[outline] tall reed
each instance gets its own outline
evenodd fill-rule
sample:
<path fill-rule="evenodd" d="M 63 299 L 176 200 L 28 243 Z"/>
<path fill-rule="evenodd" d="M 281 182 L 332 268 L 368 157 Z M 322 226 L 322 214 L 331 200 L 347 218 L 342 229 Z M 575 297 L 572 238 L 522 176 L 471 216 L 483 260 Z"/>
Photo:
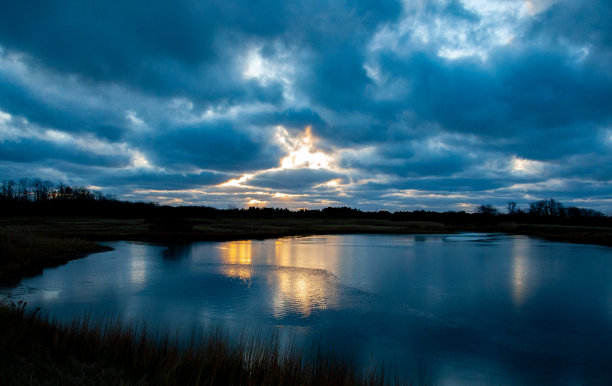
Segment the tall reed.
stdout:
<path fill-rule="evenodd" d="M 0 379 L 3 384 L 111 384 L 218 385 L 381 385 L 406 383 L 395 377 L 390 383 L 384 371 L 372 371 L 364 375 L 358 374 L 353 365 L 318 346 L 307 352 L 294 344 L 282 345 L 278 336 L 264 337 L 244 333 L 234 341 L 219 327 L 192 333 L 191 339 L 184 341 L 166 331 L 160 335 L 152 334 L 145 325 L 125 322 L 118 318 L 102 318 L 87 316 L 76 318 L 67 323 L 61 323 L 41 314 L 39 310 L 27 311 L 24 303 L 0 305 Z"/>

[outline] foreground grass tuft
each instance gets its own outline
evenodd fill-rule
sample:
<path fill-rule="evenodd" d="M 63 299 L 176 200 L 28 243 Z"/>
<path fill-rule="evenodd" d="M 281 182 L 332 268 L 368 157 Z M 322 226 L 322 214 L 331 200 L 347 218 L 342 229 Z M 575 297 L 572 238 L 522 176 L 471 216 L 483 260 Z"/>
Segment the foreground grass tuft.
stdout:
<path fill-rule="evenodd" d="M 218 328 L 199 335 L 194 334 L 190 342 L 181 343 L 167 333 L 161 336 L 151 336 L 143 326 L 122 323 L 121 319 L 81 317 L 64 324 L 48 319 L 36 310 L 29 312 L 25 310 L 25 303 L 0 305 L 0 379 L 2 384 L 10 385 L 91 384 L 143 385 L 147 384 L 188 385 L 378 385 L 389 384 L 382 372 L 359 376 L 351 364 L 328 355 L 319 349 L 306 353 L 296 347 L 282 348 L 277 338 L 263 339 L 244 336 L 234 343 Z M 401 383 L 395 378 L 394 383 Z"/>

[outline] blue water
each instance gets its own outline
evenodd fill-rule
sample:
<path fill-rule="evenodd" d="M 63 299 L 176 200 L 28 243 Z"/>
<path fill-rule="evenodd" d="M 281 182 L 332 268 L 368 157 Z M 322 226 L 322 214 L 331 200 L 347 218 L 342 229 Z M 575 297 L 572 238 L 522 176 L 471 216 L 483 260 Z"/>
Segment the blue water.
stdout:
<path fill-rule="evenodd" d="M 199 326 L 222 325 L 229 333 L 276 331 L 281 337 L 306 345 L 319 341 L 364 367 L 382 363 L 416 381 L 424 374 L 437 384 L 612 384 L 612 248 L 551 242 L 520 236 L 497 234 L 462 234 L 454 235 L 355 235 L 294 237 L 258 241 L 204 242 L 167 248 L 141 243 L 119 242 L 109 244 L 115 250 L 90 256 L 57 268 L 45 270 L 42 275 L 24 280 L 18 287 L 4 292 L 3 296 L 23 300 L 61 319 L 84 314 L 121 314 L 123 318 L 145 320 L 149 326 L 160 326 L 186 333 Z"/>

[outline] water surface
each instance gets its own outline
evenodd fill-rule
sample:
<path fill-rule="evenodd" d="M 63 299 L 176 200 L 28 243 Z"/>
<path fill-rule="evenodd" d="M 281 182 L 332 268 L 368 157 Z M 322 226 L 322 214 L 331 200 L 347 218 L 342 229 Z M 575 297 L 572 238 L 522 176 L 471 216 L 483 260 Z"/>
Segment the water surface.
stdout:
<path fill-rule="evenodd" d="M 71 262 L 24 281 L 9 296 L 27 300 L 32 307 L 39 306 L 61 319 L 88 312 L 95 314 L 121 314 L 125 318 L 145 318 L 148 324 L 191 332 L 193 327 L 221 323 L 229 332 L 274 330 L 305 345 L 318 340 L 365 366 L 381 361 L 414 379 L 424 373 L 438 384 L 557 384 L 612 383 L 612 261 L 612 248 L 551 242 L 520 236 L 496 234 L 462 234 L 454 235 L 358 235 L 295 237 L 258 241 L 204 242 L 167 248 L 140 243 L 119 242 L 109 244 L 116 249 Z"/>

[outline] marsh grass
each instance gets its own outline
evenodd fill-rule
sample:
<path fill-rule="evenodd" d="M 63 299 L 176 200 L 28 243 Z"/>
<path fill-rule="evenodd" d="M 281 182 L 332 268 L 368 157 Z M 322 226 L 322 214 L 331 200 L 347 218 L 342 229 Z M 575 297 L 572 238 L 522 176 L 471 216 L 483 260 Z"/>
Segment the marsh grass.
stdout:
<path fill-rule="evenodd" d="M 40 217 L 0 217 L 0 286 L 10 286 L 16 284 L 24 277 L 40 274 L 44 268 L 57 266 L 91 253 L 111 249 L 95 243 L 99 241 L 121 240 L 144 241 L 166 244 L 204 240 L 214 240 L 259 239 L 295 235 L 353 233 L 438 233 L 449 230 L 439 224 L 412 222 L 408 223 L 379 220 L 363 221 L 356 219 L 214 219 L 133 219 Z"/>
<path fill-rule="evenodd" d="M 73 237 L 51 237 L 41 234 L 21 229 L 14 229 L 10 227 L 0 228 L 0 285 L 10 285 L 18 283 L 22 277 L 38 274 L 45 268 L 63 264 L 71 260 L 91 253 L 108 249 L 108 247 L 101 246 L 92 241 Z"/>
<path fill-rule="evenodd" d="M 167 332 L 152 334 L 146 326 L 135 323 L 125 323 L 119 318 L 97 318 L 85 316 L 63 323 L 47 318 L 37 310 L 28 313 L 24 303 L 20 303 L 0 306 L 0 380 L 2 384 L 46 384 L 105 384 L 228 385 L 372 385 L 403 384 L 397 376 L 389 381 L 384 370 L 372 370 L 364 375 L 358 373 L 352 364 L 317 346 L 308 351 L 301 350 L 296 344 L 282 344 L 278 336 L 263 338 L 245 333 L 233 341 L 220 327 L 192 333 L 191 339 L 184 341 Z"/>

